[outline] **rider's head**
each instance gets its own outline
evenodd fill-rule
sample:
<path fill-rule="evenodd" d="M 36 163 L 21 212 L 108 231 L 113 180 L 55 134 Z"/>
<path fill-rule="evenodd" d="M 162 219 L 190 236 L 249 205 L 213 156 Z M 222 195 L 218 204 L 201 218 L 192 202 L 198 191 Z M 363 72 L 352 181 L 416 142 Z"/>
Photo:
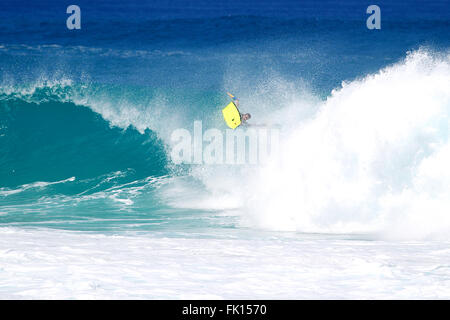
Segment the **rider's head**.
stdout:
<path fill-rule="evenodd" d="M 249 120 L 251 117 L 252 116 L 248 113 L 242 115 L 242 120 L 245 121 Z"/>

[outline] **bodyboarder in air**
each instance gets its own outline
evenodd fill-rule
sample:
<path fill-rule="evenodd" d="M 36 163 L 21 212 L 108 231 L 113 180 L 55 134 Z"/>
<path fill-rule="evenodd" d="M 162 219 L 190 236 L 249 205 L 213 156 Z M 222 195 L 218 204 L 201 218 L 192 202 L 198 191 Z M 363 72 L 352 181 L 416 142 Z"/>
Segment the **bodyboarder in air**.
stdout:
<path fill-rule="evenodd" d="M 249 113 L 241 113 L 239 110 L 240 119 L 241 121 L 240 125 L 243 125 L 248 126 L 247 120 L 251 119 L 251 114 Z M 229 95 L 236 107 L 237 109 L 239 106 L 239 101 L 236 97 L 231 94 L 227 92 L 228 96 Z"/>

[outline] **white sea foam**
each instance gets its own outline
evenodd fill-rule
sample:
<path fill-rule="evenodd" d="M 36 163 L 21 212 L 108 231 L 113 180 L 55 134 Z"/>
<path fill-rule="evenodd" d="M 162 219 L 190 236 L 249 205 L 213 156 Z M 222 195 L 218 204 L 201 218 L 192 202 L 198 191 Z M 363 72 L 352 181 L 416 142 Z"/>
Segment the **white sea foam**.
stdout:
<path fill-rule="evenodd" d="M 265 228 L 314 232 L 380 232 L 386 235 L 416 238 L 446 236 L 450 230 L 449 201 L 450 184 L 448 160 L 450 112 L 450 56 L 435 57 L 424 50 L 411 54 L 402 62 L 384 69 L 363 79 L 343 84 L 343 88 L 334 91 L 313 118 L 299 124 L 298 128 L 292 131 L 283 143 L 282 165 L 275 164 L 264 168 L 251 178 L 252 196 L 245 204 L 250 222 Z"/>
<path fill-rule="evenodd" d="M 303 299 L 386 299 L 450 298 L 450 270 L 448 266 L 450 251 L 448 242 L 411 242 L 407 243 L 332 239 L 325 236 L 297 238 L 261 237 L 254 239 L 200 239 L 153 237 L 149 235 L 117 236 L 52 230 L 0 228 L 0 299 Z"/>
<path fill-rule="evenodd" d="M 235 173 L 227 169 L 202 167 L 195 169 L 193 175 L 203 181 L 212 196 L 218 192 L 229 195 L 240 206 L 243 226 L 279 230 L 337 233 L 377 233 L 380 237 L 418 239 L 431 238 L 448 238 L 450 234 L 450 170 L 449 164 L 450 104 L 450 55 L 430 53 L 424 49 L 409 54 L 404 60 L 366 77 L 342 84 L 342 88 L 334 90 L 327 100 L 316 105 L 311 99 L 288 102 L 280 112 L 284 125 L 280 153 L 272 164 L 257 168 L 252 167 L 235 169 Z M 312 103 L 309 108 L 316 111 L 309 115 L 304 111 L 306 101 Z M 232 188 L 229 181 L 234 181 Z"/>
<path fill-rule="evenodd" d="M 51 185 L 59 184 L 76 181 L 76 177 L 71 177 L 66 179 L 58 181 L 50 182 L 46 182 L 42 181 L 34 182 L 29 184 L 25 184 L 13 189 L 9 188 L 0 188 L 0 196 L 8 196 L 14 194 L 20 193 L 27 190 L 31 189 L 40 188 L 44 188 Z"/>

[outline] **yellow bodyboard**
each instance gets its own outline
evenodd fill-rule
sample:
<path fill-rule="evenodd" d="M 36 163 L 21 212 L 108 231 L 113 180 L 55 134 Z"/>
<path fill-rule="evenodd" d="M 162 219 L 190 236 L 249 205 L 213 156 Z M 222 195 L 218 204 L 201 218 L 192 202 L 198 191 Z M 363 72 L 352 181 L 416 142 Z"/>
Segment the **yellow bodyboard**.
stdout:
<path fill-rule="evenodd" d="M 222 109 L 223 116 L 226 123 L 230 128 L 234 129 L 240 125 L 241 123 L 240 114 L 236 106 L 233 102 L 230 102 L 226 107 Z"/>

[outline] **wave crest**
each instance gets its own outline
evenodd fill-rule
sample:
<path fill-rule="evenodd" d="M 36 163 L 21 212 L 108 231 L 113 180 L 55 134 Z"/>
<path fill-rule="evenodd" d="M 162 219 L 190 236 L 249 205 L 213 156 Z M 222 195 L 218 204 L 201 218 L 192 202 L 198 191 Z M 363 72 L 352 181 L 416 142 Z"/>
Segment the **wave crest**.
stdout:
<path fill-rule="evenodd" d="M 87 107 L 76 105 L 71 98 L 73 87 L 68 83 L 61 83 L 54 85 L 34 86 L 0 93 L 0 167 L 1 187 L 12 187 L 39 181 L 58 181 L 72 177 L 84 179 L 96 177 L 109 172 L 132 169 L 134 173 L 134 178 L 141 178 L 153 175 L 161 175 L 166 173 L 166 165 L 165 146 L 155 132 L 147 129 L 141 132 L 130 126 L 123 128 L 115 127 Z"/>

